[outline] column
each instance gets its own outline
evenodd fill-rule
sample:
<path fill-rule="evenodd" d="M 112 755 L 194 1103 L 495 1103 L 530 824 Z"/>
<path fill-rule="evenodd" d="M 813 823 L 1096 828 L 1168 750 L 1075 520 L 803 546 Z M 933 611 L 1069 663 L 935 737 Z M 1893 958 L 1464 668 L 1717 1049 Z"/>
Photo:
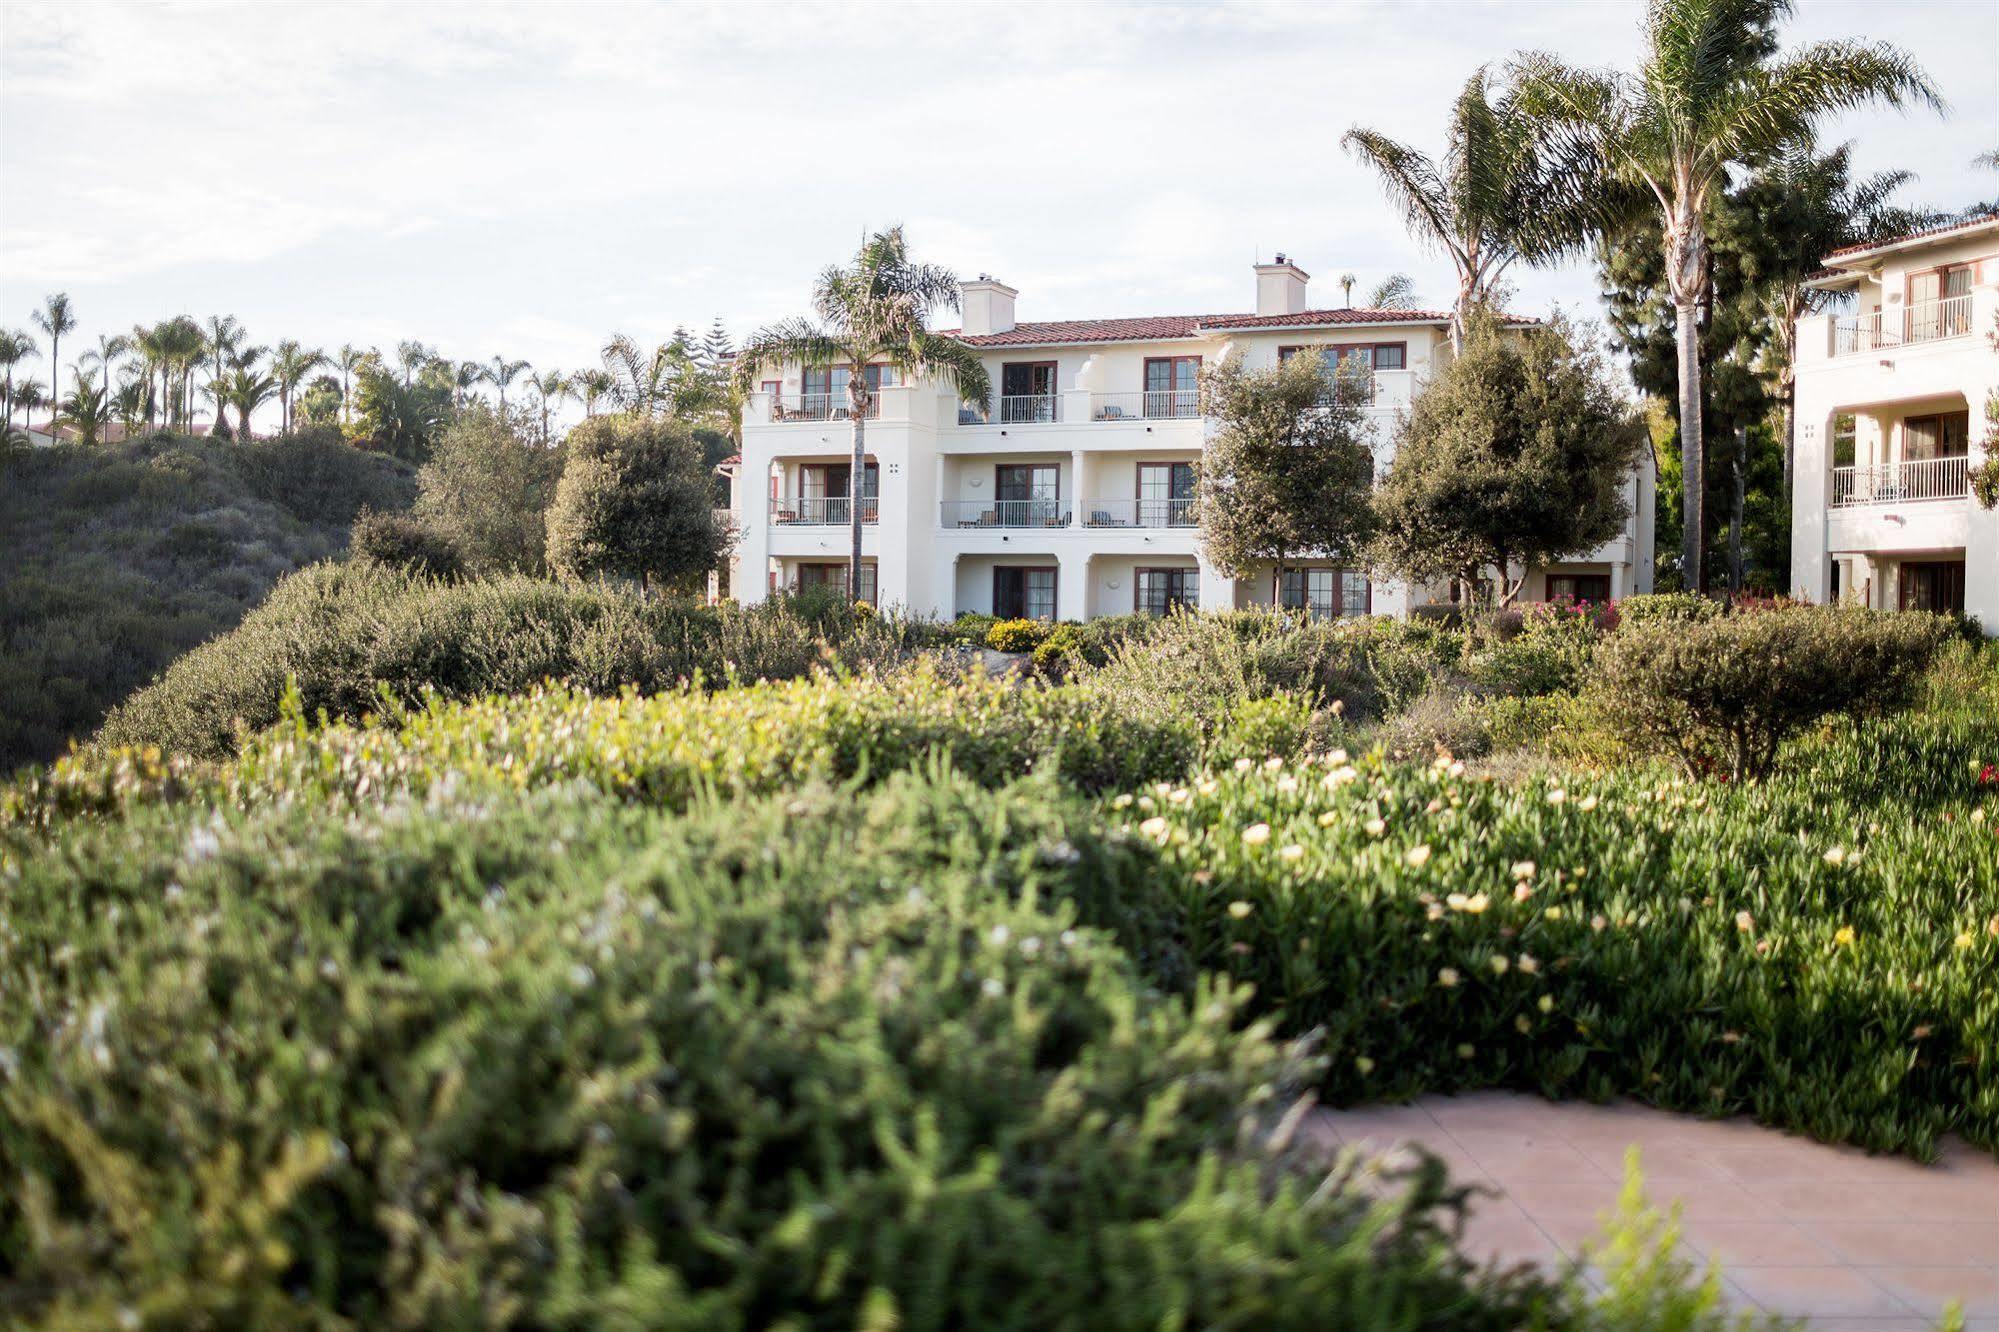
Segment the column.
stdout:
<path fill-rule="evenodd" d="M 1086 552 L 1071 552 L 1059 555 L 1057 576 L 1056 615 L 1058 621 L 1081 621 L 1090 618 L 1092 611 L 1089 605 L 1090 571 L 1091 556 Z"/>
<path fill-rule="evenodd" d="M 1071 453 L 1071 493 L 1069 501 L 1070 527 L 1082 527 L 1085 516 L 1085 504 L 1091 496 L 1085 482 L 1085 450 L 1077 449 Z"/>
<path fill-rule="evenodd" d="M 1199 606 L 1204 611 L 1235 610 L 1235 581 L 1204 560 L 1197 560 L 1199 588 Z"/>
<path fill-rule="evenodd" d="M 1620 600 L 1626 595 L 1626 574 L 1627 564 L 1621 561 L 1612 561 L 1609 567 L 1609 587 L 1610 597 L 1613 601 Z"/>

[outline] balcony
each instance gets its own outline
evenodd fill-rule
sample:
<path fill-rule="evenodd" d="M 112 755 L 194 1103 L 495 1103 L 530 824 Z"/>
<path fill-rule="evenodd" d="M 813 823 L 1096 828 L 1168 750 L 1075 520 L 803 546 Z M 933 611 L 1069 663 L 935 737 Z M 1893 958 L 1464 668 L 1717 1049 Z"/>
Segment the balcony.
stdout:
<path fill-rule="evenodd" d="M 769 420 L 773 422 L 814 422 L 847 421 L 852 419 L 852 410 L 847 394 L 842 391 L 785 396 L 771 396 Z M 880 400 L 878 396 L 871 399 L 864 419 L 877 419 L 880 411 Z"/>
<path fill-rule="evenodd" d="M 1014 424 L 1050 424 L 1059 422 L 1061 415 L 1059 394 L 1005 395 L 997 399 L 995 411 L 988 413 L 975 406 L 960 404 L 958 418 L 959 425 Z"/>
<path fill-rule="evenodd" d="M 1199 390 L 1187 389 L 1090 394 L 1090 420 L 1099 422 L 1106 421 L 1193 419 L 1201 415 Z"/>
<path fill-rule="evenodd" d="M 1886 310 L 1832 319 L 1833 356 L 1859 354 L 1890 348 L 1968 336 L 1973 326 L 1972 297 L 1968 294 Z"/>
<path fill-rule="evenodd" d="M 1932 459 L 1863 466 L 1850 466 L 1834 468 L 1831 507 L 1839 508 L 1881 504 L 1960 500 L 1968 496 L 1967 456 L 1959 455 Z"/>
<path fill-rule="evenodd" d="M 1195 501 L 1191 498 L 1143 499 L 1098 499 L 1085 501 L 1083 505 L 1084 527 L 1098 529 L 1169 528 L 1192 529 L 1196 527 L 1194 509 Z"/>
<path fill-rule="evenodd" d="M 940 520 L 943 527 L 957 529 L 1042 529 L 1068 527 L 1073 517 L 1065 502 L 1058 499 L 1003 499 L 999 500 L 955 500 L 942 502 Z"/>
<path fill-rule="evenodd" d="M 772 497 L 769 502 L 769 519 L 772 526 L 850 526 L 852 519 L 852 502 L 848 496 Z M 879 519 L 879 502 L 876 496 L 864 496 L 861 500 L 861 521 L 865 524 L 876 524 Z"/>

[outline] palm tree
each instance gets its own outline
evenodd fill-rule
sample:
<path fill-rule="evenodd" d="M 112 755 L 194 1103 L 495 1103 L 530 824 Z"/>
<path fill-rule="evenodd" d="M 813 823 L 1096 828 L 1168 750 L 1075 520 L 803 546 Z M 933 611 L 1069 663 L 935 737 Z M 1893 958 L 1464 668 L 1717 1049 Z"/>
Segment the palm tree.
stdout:
<path fill-rule="evenodd" d="M 33 427 L 33 413 L 39 408 L 51 405 L 39 381 L 27 377 L 13 386 L 13 398 L 15 406 L 22 412 L 24 426 Z"/>
<path fill-rule="evenodd" d="M 502 356 L 495 355 L 491 364 L 483 369 L 484 378 L 495 385 L 498 393 L 500 415 L 504 420 L 506 413 L 506 390 L 516 377 L 531 367 L 527 360 L 508 361 Z"/>
<path fill-rule="evenodd" d="M 46 296 L 43 308 L 33 312 L 33 321 L 42 332 L 51 338 L 50 372 L 52 385 L 58 383 L 60 370 L 59 351 L 60 338 L 75 329 L 77 325 L 69 296 L 65 291 Z"/>
<path fill-rule="evenodd" d="M 741 350 L 735 368 L 735 390 L 747 395 L 763 372 L 794 364 L 809 368 L 848 367 L 847 389 L 851 436 L 849 597 L 859 602 L 862 565 L 863 506 L 860 502 L 865 474 L 865 421 L 874 398 L 865 368 L 878 363 L 904 376 L 935 376 L 952 387 L 962 401 L 989 408 L 991 380 L 978 354 L 966 343 L 930 332 L 924 323 L 934 309 L 958 307 L 958 279 L 946 267 L 911 262 L 900 226 L 869 236 L 847 268 L 828 267 L 815 282 L 813 305 L 819 324 L 798 317 L 758 331 Z"/>
<path fill-rule="evenodd" d="M 66 421 L 77 428 L 79 444 L 88 447 L 98 445 L 103 429 L 110 419 L 111 411 L 108 392 L 93 381 L 81 369 L 73 372 L 73 385 L 70 393 L 59 405 L 58 421 Z"/>
<path fill-rule="evenodd" d="M 112 404 L 129 438 L 149 416 L 152 408 L 152 391 L 149 373 L 143 368 L 128 364 L 125 368 L 123 381 L 112 397 Z"/>
<path fill-rule="evenodd" d="M 110 376 L 112 368 L 118 358 L 131 352 L 131 344 L 126 337 L 119 335 L 100 335 L 96 347 L 84 353 L 79 359 L 79 366 L 90 365 L 101 369 L 101 390 L 108 399 L 110 392 Z"/>
<path fill-rule="evenodd" d="M 462 408 L 468 398 L 486 377 L 484 369 L 479 363 L 469 360 L 458 363 L 453 372 L 453 404 L 455 408 Z"/>
<path fill-rule="evenodd" d="M 1644 53 L 1634 74 L 1605 73 L 1570 68 L 1548 53 L 1529 53 L 1515 61 L 1515 94 L 1524 112 L 1541 123 L 1555 154 L 1592 160 L 1603 184 L 1648 195 L 1663 220 L 1665 273 L 1676 308 L 1679 394 L 1678 413 L 1684 486 L 1683 582 L 1690 591 L 1702 586 L 1704 463 L 1698 321 L 1710 278 L 1706 215 L 1731 166 L 1753 163 L 1809 139 L 1818 120 L 1829 114 L 1874 104 L 1944 106 L 1927 77 L 1909 55 L 1884 43 L 1821 40 L 1774 60 L 1769 53 L 1775 24 L 1791 10 L 1790 0 L 1651 0 L 1644 26 Z"/>
<path fill-rule="evenodd" d="M 1798 319 L 1824 308 L 1831 295 L 1805 285 L 1831 251 L 1877 238 L 1908 233 L 1946 220 L 1941 213 L 1894 205 L 1891 196 L 1915 177 L 1906 170 L 1887 170 L 1858 180 L 1851 179 L 1850 142 L 1821 155 L 1812 144 L 1800 142 L 1789 147 L 1758 172 L 1759 203 L 1784 215 L 1771 220 L 1768 232 L 1782 241 L 1781 268 L 1772 281 L 1766 308 L 1778 339 L 1771 356 L 1782 412 L 1784 491 L 1790 493 L 1794 463 L 1795 336 Z"/>
<path fill-rule="evenodd" d="M 291 398 L 298 386 L 313 369 L 329 363 L 322 350 L 302 347 L 296 340 L 284 340 L 277 344 L 273 355 L 271 369 L 277 385 L 281 409 L 281 431 L 289 435 L 292 427 Z"/>
<path fill-rule="evenodd" d="M 1467 81 L 1453 104 L 1441 159 L 1434 159 L 1375 130 L 1356 127 L 1344 134 L 1342 144 L 1375 172 L 1418 241 L 1450 258 L 1459 282 L 1449 330 L 1454 354 L 1462 349 L 1466 322 L 1474 306 L 1494 303 L 1501 276 L 1513 262 L 1546 263 L 1580 246 L 1586 232 L 1584 172 L 1589 160 L 1578 150 L 1544 154 L 1535 121 L 1523 113 L 1509 94 L 1493 100 L 1490 73 L 1482 68 Z"/>
<path fill-rule="evenodd" d="M 5 374 L 4 397 L 0 397 L 0 426 L 11 422 L 15 405 L 14 373 L 16 365 L 28 358 L 38 355 L 38 349 L 33 338 L 24 331 L 0 330 L 0 366 L 4 366 Z"/>
<path fill-rule="evenodd" d="M 349 418 L 350 391 L 351 377 L 374 353 L 362 350 L 349 344 L 342 346 L 335 360 L 341 374 L 341 419 L 344 424 Z"/>
<path fill-rule="evenodd" d="M 238 364 L 232 367 L 221 383 L 222 398 L 238 411 L 239 437 L 247 442 L 251 437 L 250 421 L 252 413 L 277 393 L 277 382 L 271 375 L 257 371 L 252 364 Z"/>
<path fill-rule="evenodd" d="M 612 393 L 615 386 L 615 381 L 609 371 L 601 369 L 586 369 L 576 372 L 573 378 L 576 395 L 585 407 L 586 418 L 593 416 L 598 401 Z"/>
<path fill-rule="evenodd" d="M 404 340 L 397 345 L 397 359 L 403 370 L 403 385 L 406 389 L 411 386 L 416 371 L 434 359 L 436 355 L 435 351 L 416 340 Z"/>
<path fill-rule="evenodd" d="M 529 385 L 538 393 L 541 421 L 541 442 L 545 447 L 550 437 L 551 405 L 576 396 L 574 387 L 569 377 L 556 370 L 549 370 L 529 377 Z"/>
<path fill-rule="evenodd" d="M 224 370 L 224 361 L 240 344 L 246 333 L 239 321 L 233 316 L 212 315 L 205 327 L 206 351 L 212 362 L 208 395 L 216 400 L 216 418 L 211 433 L 218 437 L 227 435 L 226 421 L 217 388 Z"/>
<path fill-rule="evenodd" d="M 1379 310 L 1409 310 L 1417 307 L 1418 299 L 1413 279 L 1408 274 L 1396 272 L 1383 279 L 1370 293 L 1367 302 L 1368 308 Z"/>

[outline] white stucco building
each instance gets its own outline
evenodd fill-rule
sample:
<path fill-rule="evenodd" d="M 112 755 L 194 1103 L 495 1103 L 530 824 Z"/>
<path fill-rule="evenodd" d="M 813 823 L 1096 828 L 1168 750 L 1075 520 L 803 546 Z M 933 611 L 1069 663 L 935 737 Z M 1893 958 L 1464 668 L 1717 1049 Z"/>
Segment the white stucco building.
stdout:
<path fill-rule="evenodd" d="M 1309 306 L 1306 272 L 1281 256 L 1254 269 L 1255 307 L 1245 313 L 1017 322 L 1017 290 L 986 277 L 963 284 L 961 340 L 981 350 L 996 393 L 989 414 L 968 410 L 941 384 L 882 382 L 877 410 L 864 428 L 870 465 L 859 489 L 865 518 L 862 592 L 880 604 L 946 618 L 966 611 L 1070 620 L 1189 604 L 1212 610 L 1282 601 L 1330 614 L 1399 613 L 1434 598 L 1434 590 L 1377 582 L 1325 560 L 1307 561 L 1278 588 L 1270 574 L 1233 579 L 1206 564 L 1192 515 L 1193 469 L 1210 429 L 1200 412 L 1198 373 L 1238 350 L 1251 366 L 1268 366 L 1299 349 L 1361 360 L 1373 369 L 1378 468 L 1391 462 L 1393 423 L 1418 384 L 1450 354 L 1445 314 Z M 740 539 L 730 586 L 745 602 L 809 583 L 846 581 L 851 458 L 845 368 L 808 370 L 793 366 L 763 382 L 747 403 L 732 490 Z M 1629 483 L 1633 516 L 1621 537 L 1568 563 L 1529 571 L 1523 598 L 1605 599 L 1651 589 L 1654 479 L 1649 455 Z"/>
<path fill-rule="evenodd" d="M 1796 330 L 1796 466 L 1792 562 L 1794 595 L 1811 601 L 1852 600 L 1883 609 L 1940 609 L 1978 616 L 1990 632 L 1999 632 L 1999 512 L 1984 510 L 1968 496 L 1967 471 L 1986 454 L 1980 436 L 1983 404 L 1999 378 L 1999 215 L 1828 255 L 1828 274 L 1813 285 L 1850 295 L 1850 308 L 1800 320 Z"/>

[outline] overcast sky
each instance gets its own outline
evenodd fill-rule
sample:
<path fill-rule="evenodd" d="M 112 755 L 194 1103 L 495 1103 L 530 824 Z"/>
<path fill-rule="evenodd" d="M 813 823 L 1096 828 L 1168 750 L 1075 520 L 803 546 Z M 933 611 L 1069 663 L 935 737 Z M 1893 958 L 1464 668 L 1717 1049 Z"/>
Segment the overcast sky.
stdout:
<path fill-rule="evenodd" d="M 1022 320 L 1247 309 L 1253 259 L 1283 248 L 1314 274 L 1314 305 L 1338 304 L 1337 276 L 1410 272 L 1427 303 L 1449 300 L 1449 267 L 1416 246 L 1337 138 L 1356 122 L 1434 148 L 1448 103 L 1472 70 L 1523 48 L 1549 48 L 1575 63 L 1629 65 L 1636 55 L 1641 0 L 1484 0 L 1214 5 L 775 5 L 397 4 L 126 5 L 0 1 L 0 324 L 23 327 L 46 291 L 68 290 L 83 322 L 77 343 L 176 313 L 238 315 L 258 342 L 383 345 L 414 335 L 454 358 L 527 357 L 539 368 L 590 365 L 613 330 L 651 342 L 720 314 L 735 335 L 804 308 L 813 273 L 850 253 L 864 229 L 902 221 L 919 257 L 1015 284 Z M 1999 4 L 1991 0 L 1799 0 L 1788 41 L 1862 35 L 1915 51 L 1953 104 L 1950 116 L 1868 114 L 1829 129 L 1855 139 L 1860 167 L 1916 170 L 1912 199 L 1948 207 L 1999 194 L 1999 181 L 1968 162 L 1999 143 Z M 1521 272 L 1520 305 L 1596 308 L 1589 272 Z"/>

